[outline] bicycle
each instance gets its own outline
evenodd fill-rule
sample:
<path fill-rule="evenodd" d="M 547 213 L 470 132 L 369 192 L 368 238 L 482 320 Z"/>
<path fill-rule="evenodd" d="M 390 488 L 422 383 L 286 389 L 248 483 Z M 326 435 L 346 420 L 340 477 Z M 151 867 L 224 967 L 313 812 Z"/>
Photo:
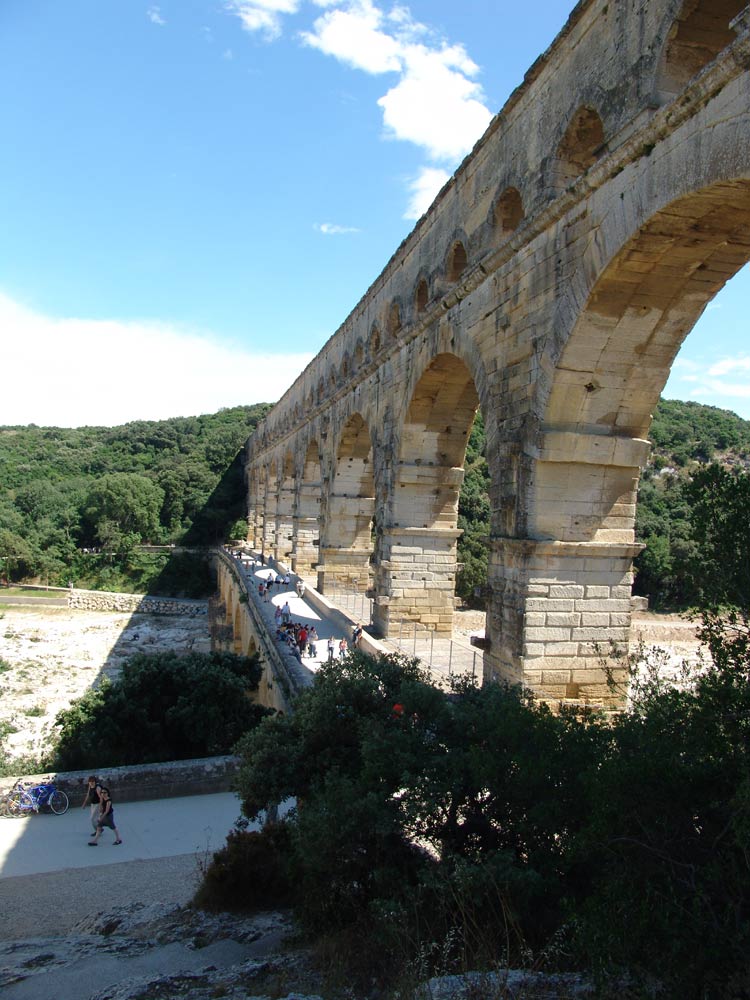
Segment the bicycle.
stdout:
<path fill-rule="evenodd" d="M 39 813 L 42 808 L 49 808 L 54 815 L 61 815 L 68 811 L 69 805 L 68 796 L 53 783 L 45 783 L 33 786 L 26 786 L 18 780 L 5 798 L 5 806 L 8 813 L 12 816 L 17 816 L 32 812 Z"/>

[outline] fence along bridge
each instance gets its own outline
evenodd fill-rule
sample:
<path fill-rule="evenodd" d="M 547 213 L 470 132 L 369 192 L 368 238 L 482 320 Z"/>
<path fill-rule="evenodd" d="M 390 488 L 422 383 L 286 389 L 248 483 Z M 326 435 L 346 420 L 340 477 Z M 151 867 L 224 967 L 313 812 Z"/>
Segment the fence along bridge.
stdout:
<path fill-rule="evenodd" d="M 608 698 L 596 645 L 629 637 L 636 492 L 651 416 L 679 347 L 711 299 L 750 257 L 750 10 L 740 0 L 581 0 L 550 49 L 537 60 L 474 149 L 344 322 L 276 405 L 246 445 L 249 541 L 304 576 L 315 574 L 322 594 L 339 585 L 372 594 L 374 626 L 390 638 L 409 621 L 441 635 L 452 632 L 458 507 L 467 439 L 478 408 L 487 430 L 491 515 L 484 678 L 520 681 L 549 697 Z"/>

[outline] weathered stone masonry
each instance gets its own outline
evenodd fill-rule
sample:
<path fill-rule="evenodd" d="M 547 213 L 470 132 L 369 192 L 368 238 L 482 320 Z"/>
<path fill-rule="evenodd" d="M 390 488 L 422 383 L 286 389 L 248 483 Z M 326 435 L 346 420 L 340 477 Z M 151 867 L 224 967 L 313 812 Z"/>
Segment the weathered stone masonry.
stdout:
<path fill-rule="evenodd" d="M 551 48 L 540 57 L 474 149 L 356 307 L 247 443 L 248 538 L 301 573 L 317 571 L 321 591 L 332 579 L 375 590 L 377 625 L 386 637 L 404 617 L 446 633 L 452 628 L 458 501 L 467 438 L 478 406 L 487 427 L 492 509 L 485 677 L 519 680 L 551 696 L 606 697 L 596 645 L 628 638 L 636 492 L 652 412 L 680 345 L 709 301 L 750 256 L 750 14 L 741 0 L 581 0 Z"/>

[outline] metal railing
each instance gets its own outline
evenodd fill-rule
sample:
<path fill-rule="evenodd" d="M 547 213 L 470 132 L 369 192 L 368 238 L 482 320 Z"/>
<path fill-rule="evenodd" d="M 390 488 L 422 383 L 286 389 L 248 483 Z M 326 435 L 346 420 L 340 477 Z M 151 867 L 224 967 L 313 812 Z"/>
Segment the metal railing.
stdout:
<path fill-rule="evenodd" d="M 386 639 L 380 640 L 384 646 L 419 659 L 435 680 L 449 682 L 455 677 L 466 677 L 482 680 L 482 654 L 481 650 L 430 629 L 420 623 L 404 619 L 399 622 L 398 634 Z M 352 619 L 368 624 L 372 623 L 373 599 L 355 587 L 332 579 L 326 587 L 325 596 Z"/>
<path fill-rule="evenodd" d="M 398 635 L 384 641 L 386 645 L 392 645 L 401 652 L 419 659 L 424 666 L 428 668 L 434 679 L 449 682 L 454 678 L 466 677 L 476 680 L 482 677 L 482 654 L 480 650 L 430 629 L 420 623 L 404 619 L 399 622 Z"/>

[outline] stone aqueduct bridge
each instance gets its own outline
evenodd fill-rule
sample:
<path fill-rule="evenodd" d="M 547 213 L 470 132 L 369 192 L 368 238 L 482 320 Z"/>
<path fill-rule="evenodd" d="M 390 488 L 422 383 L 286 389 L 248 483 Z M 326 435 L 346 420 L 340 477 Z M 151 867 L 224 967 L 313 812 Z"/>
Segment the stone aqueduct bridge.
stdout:
<path fill-rule="evenodd" d="M 317 570 L 319 590 L 338 580 L 375 593 L 374 623 L 386 637 L 406 618 L 442 632 L 451 631 L 457 536 L 457 506 L 467 440 L 477 408 L 484 416 L 491 483 L 491 525 L 485 677 L 519 680 L 553 697 L 601 698 L 605 692 L 596 643 L 628 639 L 636 492 L 652 414 L 679 347 L 711 299 L 750 257 L 750 11 L 741 0 L 581 0 L 551 48 L 532 66 L 521 85 L 357 306 L 266 418 L 246 446 L 250 540 L 305 575 Z"/>

